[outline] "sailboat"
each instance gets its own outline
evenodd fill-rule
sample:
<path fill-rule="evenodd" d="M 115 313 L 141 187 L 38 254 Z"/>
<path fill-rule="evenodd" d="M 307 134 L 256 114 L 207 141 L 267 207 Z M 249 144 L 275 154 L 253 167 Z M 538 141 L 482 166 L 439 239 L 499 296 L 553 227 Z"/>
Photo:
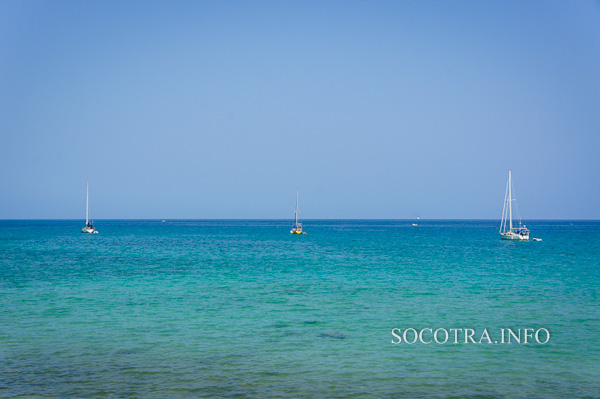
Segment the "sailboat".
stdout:
<path fill-rule="evenodd" d="M 298 196 L 299 194 L 297 190 L 297 196 L 295 214 L 295 222 L 293 227 L 290 232 L 292 234 L 303 234 L 302 223 L 298 221 L 298 212 L 299 214 L 298 207 Z"/>
<path fill-rule="evenodd" d="M 96 234 L 99 232 L 94 228 L 93 223 L 94 222 L 90 222 L 89 215 L 89 179 L 88 177 L 87 184 L 87 188 L 86 209 L 86 223 L 85 227 L 81 230 L 81 233 L 92 234 Z"/>
<path fill-rule="evenodd" d="M 505 198 L 501 223 L 499 232 L 503 239 L 510 240 L 529 240 L 529 231 L 526 226 L 521 224 L 521 219 L 518 213 L 518 209 L 517 207 L 518 227 L 515 227 L 513 223 L 512 206 L 514 200 L 516 205 L 516 199 L 513 198 L 513 192 L 511 171 L 509 170 L 508 180 L 505 194 Z"/>

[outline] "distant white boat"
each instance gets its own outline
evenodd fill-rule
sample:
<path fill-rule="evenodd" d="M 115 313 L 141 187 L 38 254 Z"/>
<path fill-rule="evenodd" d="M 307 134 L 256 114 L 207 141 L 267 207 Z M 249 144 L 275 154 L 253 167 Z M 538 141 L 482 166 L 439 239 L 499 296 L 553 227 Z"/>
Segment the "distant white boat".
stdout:
<path fill-rule="evenodd" d="M 516 199 L 513 198 L 513 192 L 511 172 L 510 169 L 508 179 L 505 195 L 505 198 L 501 223 L 499 232 L 502 238 L 508 240 L 529 240 L 529 231 L 526 226 L 521 224 L 521 219 L 518 213 L 518 209 L 517 207 L 518 227 L 513 226 L 513 219 L 512 204 L 514 200 L 516 204 Z"/>
<path fill-rule="evenodd" d="M 92 234 L 96 234 L 99 232 L 94 228 L 93 223 L 93 221 L 90 221 L 89 216 L 89 177 L 87 181 L 87 185 L 86 208 L 86 223 L 85 227 L 81 230 L 81 233 Z"/>

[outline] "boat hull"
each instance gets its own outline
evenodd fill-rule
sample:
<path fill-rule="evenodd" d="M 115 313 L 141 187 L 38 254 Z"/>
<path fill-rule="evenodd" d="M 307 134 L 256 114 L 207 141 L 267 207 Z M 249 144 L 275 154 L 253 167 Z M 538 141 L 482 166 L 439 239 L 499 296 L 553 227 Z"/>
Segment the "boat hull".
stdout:
<path fill-rule="evenodd" d="M 525 234 L 509 233 L 500 233 L 503 240 L 513 240 L 524 241 L 529 240 L 529 234 L 523 235 Z"/>
<path fill-rule="evenodd" d="M 81 232 L 81 233 L 88 234 L 99 234 L 97 233 L 99 232 L 92 228 L 83 228 Z"/>

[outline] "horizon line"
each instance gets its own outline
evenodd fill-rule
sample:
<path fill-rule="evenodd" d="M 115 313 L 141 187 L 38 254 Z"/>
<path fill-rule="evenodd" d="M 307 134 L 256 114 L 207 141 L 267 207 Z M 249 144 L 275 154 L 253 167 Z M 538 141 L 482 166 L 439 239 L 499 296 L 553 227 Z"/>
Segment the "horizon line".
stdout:
<path fill-rule="evenodd" d="M 101 219 L 93 219 L 93 221 L 287 221 L 292 219 L 286 218 L 188 218 L 103 218 Z M 340 221 L 344 220 L 367 221 L 409 221 L 413 222 L 418 221 L 494 221 L 501 220 L 501 218 L 407 218 L 315 218 L 313 219 L 301 219 L 304 221 Z M 64 219 L 58 218 L 32 218 L 28 219 L 18 218 L 0 218 L 0 221 L 80 221 L 85 219 L 77 218 L 68 218 Z M 600 221 L 599 219 L 563 218 L 533 218 L 523 219 L 522 217 L 521 221 Z"/>

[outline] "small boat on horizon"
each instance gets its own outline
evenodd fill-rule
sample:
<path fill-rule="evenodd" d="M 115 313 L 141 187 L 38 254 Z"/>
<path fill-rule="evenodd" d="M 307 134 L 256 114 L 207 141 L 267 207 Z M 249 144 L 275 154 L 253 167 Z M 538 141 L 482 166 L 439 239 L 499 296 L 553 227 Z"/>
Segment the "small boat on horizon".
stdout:
<path fill-rule="evenodd" d="M 81 233 L 92 234 L 98 234 L 98 233 L 97 229 L 96 231 L 93 225 L 93 221 L 90 221 L 89 216 L 89 177 L 87 180 L 87 188 L 86 193 L 87 191 L 86 202 L 86 223 L 85 227 L 81 230 Z"/>
<path fill-rule="evenodd" d="M 302 227 L 302 223 L 298 221 L 298 216 L 299 212 L 298 207 L 298 201 L 299 193 L 297 190 L 297 196 L 295 212 L 294 211 L 295 216 L 295 220 L 294 225 L 290 232 L 292 234 L 300 235 L 301 234 L 307 234 L 305 233 L 304 233 Z"/>
<path fill-rule="evenodd" d="M 518 212 L 518 208 L 517 206 L 518 227 L 513 227 L 512 202 L 517 200 L 513 196 L 513 192 L 511 171 L 509 170 L 508 180 L 505 194 L 505 198 L 501 223 L 499 232 L 502 238 L 508 240 L 529 240 L 529 231 L 524 224 L 522 225 L 520 216 Z"/>

